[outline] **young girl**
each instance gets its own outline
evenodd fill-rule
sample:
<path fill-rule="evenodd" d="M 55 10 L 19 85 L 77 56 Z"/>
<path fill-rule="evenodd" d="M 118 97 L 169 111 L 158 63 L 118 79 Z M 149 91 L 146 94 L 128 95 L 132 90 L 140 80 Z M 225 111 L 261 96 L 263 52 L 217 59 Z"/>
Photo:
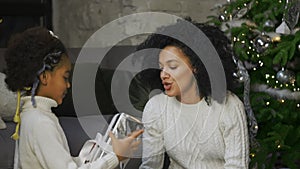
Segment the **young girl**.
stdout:
<path fill-rule="evenodd" d="M 121 140 L 116 139 L 112 133 L 110 133 L 114 153 L 109 153 L 104 157 L 93 162 L 84 164 L 77 158 L 71 157 L 66 138 L 57 118 L 53 112 L 52 114 L 51 108 L 61 104 L 70 86 L 69 78 L 71 69 L 71 64 L 64 46 L 60 40 L 50 31 L 44 28 L 36 27 L 27 30 L 13 37 L 8 44 L 8 48 L 5 54 L 5 59 L 7 64 L 6 75 L 7 73 L 6 82 L 9 89 L 18 93 L 18 102 L 20 105 L 20 98 L 21 94 L 24 103 L 22 107 L 22 114 L 17 112 L 14 120 L 18 122 L 13 139 L 19 139 L 18 130 L 20 125 L 19 154 L 19 162 L 22 169 L 30 169 L 68 169 L 83 168 L 104 169 L 115 168 L 121 160 L 125 159 L 124 154 L 137 146 L 137 142 L 133 141 L 142 131 L 133 132 L 131 136 Z"/>
<path fill-rule="evenodd" d="M 147 40 L 138 47 L 138 51 L 149 48 L 161 49 L 156 59 L 157 64 L 160 69 L 160 76 L 146 76 L 151 78 L 145 84 L 160 81 L 163 93 L 153 96 L 147 103 L 143 112 L 143 121 L 145 129 L 143 140 L 143 160 L 140 169 L 162 169 L 164 162 L 165 151 L 170 159 L 170 164 L 169 168 L 176 169 L 181 169 L 185 168 L 194 169 L 244 169 L 248 168 L 249 156 L 247 121 L 243 105 L 236 95 L 229 91 L 222 103 L 212 96 L 212 85 L 208 75 L 207 69 L 195 52 L 190 49 L 189 46 L 178 40 L 158 33 L 149 36 Z M 224 69 L 227 82 L 227 90 L 231 90 L 233 86 L 233 74 L 235 66 L 232 59 L 232 52 L 228 46 L 230 42 L 223 33 L 218 28 L 206 25 L 198 24 L 194 24 L 207 36 L 218 53 Z M 198 32 L 189 32 L 187 26 L 179 21 L 178 24 L 167 26 L 161 29 L 162 32 L 177 33 L 190 39 L 190 42 L 198 42 L 194 35 Z M 197 44 L 198 46 L 207 44 Z"/>

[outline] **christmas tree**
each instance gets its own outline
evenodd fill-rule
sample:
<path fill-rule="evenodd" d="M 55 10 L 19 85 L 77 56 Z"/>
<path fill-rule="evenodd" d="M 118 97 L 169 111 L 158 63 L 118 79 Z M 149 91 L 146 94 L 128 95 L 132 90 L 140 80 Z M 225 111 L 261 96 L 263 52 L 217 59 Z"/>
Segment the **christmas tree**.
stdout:
<path fill-rule="evenodd" d="M 245 106 L 248 116 L 248 120 L 251 142 L 250 156 L 251 160 L 250 165 L 251 168 L 300 168 L 300 70 L 300 25 L 298 21 L 300 9 L 300 0 L 227 0 L 226 4 L 218 5 L 218 16 L 210 16 L 209 23 L 218 26 L 230 37 L 235 57 L 239 68 L 236 74 L 238 80 L 244 85 L 241 94 L 244 98 Z"/>

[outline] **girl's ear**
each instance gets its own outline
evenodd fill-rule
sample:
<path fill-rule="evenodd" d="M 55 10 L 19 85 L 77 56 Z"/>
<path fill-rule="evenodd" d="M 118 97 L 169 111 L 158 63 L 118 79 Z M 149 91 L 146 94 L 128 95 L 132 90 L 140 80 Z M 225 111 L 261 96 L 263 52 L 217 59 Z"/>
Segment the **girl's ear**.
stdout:
<path fill-rule="evenodd" d="M 39 76 L 40 84 L 45 85 L 47 85 L 47 82 L 49 77 L 49 73 L 48 73 L 44 71 L 45 72 L 42 72 Z"/>

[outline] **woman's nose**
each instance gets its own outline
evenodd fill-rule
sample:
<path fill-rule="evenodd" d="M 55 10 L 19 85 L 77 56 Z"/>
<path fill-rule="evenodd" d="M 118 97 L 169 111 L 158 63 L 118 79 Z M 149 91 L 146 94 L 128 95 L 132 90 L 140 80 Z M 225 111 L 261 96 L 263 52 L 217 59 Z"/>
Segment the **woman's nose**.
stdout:
<path fill-rule="evenodd" d="M 161 71 L 160 75 L 162 79 L 164 79 L 170 77 L 170 74 L 164 70 L 161 70 Z"/>

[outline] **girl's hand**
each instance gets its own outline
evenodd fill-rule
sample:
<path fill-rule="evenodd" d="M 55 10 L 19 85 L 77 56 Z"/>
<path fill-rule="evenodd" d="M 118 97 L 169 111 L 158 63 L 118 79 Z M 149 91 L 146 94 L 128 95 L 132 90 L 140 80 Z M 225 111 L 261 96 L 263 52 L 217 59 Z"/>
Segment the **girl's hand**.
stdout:
<path fill-rule="evenodd" d="M 138 141 L 135 139 L 145 131 L 143 129 L 132 132 L 128 137 L 127 137 L 123 139 L 117 139 L 113 133 L 111 131 L 109 134 L 110 138 L 111 138 L 113 150 L 114 152 L 117 156 L 120 162 L 121 161 L 131 157 L 134 152 L 138 149 L 138 146 L 141 142 L 141 140 Z"/>

